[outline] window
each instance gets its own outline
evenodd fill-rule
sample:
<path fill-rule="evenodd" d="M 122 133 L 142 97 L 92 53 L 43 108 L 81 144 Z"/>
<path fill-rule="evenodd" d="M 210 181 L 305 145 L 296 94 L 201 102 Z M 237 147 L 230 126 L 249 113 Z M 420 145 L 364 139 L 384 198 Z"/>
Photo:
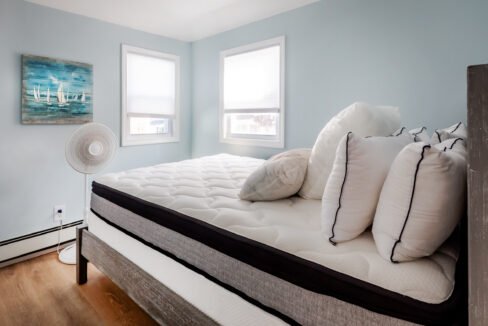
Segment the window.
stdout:
<path fill-rule="evenodd" d="M 123 45 L 122 50 L 122 146 L 171 142 L 177 142 L 179 138 L 179 57 L 174 55 Z"/>
<path fill-rule="evenodd" d="M 220 140 L 227 143 L 284 148 L 284 50 L 285 42 L 284 37 L 277 38 L 221 52 L 220 61 L 220 86 Z"/>

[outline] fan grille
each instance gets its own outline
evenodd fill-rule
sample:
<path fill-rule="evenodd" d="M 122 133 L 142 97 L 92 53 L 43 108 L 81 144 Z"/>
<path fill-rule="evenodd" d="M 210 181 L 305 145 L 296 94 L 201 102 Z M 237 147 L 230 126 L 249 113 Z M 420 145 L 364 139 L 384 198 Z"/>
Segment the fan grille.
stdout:
<path fill-rule="evenodd" d="M 66 143 L 66 158 L 68 162 L 73 168 L 79 172 L 87 174 L 92 174 L 101 170 L 112 158 L 116 150 L 116 138 L 113 132 L 105 125 L 98 123 L 88 123 L 77 129 Z"/>

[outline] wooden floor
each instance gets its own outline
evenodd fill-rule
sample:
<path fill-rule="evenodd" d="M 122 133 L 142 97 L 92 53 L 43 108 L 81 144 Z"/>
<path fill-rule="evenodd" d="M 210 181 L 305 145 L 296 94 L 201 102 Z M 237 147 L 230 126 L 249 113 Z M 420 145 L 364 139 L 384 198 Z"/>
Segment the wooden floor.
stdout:
<path fill-rule="evenodd" d="M 153 325 L 157 324 L 121 290 L 116 285 L 90 264 L 88 272 L 88 283 L 79 287 L 75 281 L 75 266 L 61 264 L 57 259 L 57 255 L 53 253 L 0 269 L 0 325 Z"/>

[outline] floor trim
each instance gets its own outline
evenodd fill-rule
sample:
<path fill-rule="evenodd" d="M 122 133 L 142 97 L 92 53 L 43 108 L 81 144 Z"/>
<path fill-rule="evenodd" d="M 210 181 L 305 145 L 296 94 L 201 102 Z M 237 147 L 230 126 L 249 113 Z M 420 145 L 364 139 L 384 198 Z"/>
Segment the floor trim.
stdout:
<path fill-rule="evenodd" d="M 0 242 L 0 268 L 11 264 L 32 258 L 55 250 L 58 242 L 58 232 L 61 228 L 60 226 L 36 232 L 23 236 Z M 60 235 L 60 240 L 62 244 L 73 242 L 76 237 L 76 226 L 82 224 L 82 220 L 63 225 Z"/>
<path fill-rule="evenodd" d="M 33 252 L 29 253 L 16 257 L 2 261 L 0 261 L 0 269 L 4 267 L 25 261 L 31 259 L 56 251 L 57 249 L 57 244 L 54 245 L 47 248 L 43 248 Z M 75 240 L 69 240 L 60 244 L 60 250 L 70 245 L 75 243 Z"/>

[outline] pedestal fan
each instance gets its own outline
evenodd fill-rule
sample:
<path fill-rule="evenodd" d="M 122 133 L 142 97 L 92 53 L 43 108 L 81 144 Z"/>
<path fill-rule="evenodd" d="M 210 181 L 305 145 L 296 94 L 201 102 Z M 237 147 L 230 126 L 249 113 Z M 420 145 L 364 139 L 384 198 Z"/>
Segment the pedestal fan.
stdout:
<path fill-rule="evenodd" d="M 105 125 L 98 123 L 88 123 L 77 129 L 66 142 L 65 151 L 66 160 L 70 164 L 72 168 L 84 175 L 84 208 L 83 217 L 85 221 L 88 213 L 88 200 L 87 196 L 88 182 L 88 174 L 93 174 L 99 171 L 111 160 L 115 153 L 116 149 L 116 138 L 113 132 Z M 76 245 L 74 244 L 63 249 L 59 254 L 59 260 L 66 264 L 76 264 Z"/>

